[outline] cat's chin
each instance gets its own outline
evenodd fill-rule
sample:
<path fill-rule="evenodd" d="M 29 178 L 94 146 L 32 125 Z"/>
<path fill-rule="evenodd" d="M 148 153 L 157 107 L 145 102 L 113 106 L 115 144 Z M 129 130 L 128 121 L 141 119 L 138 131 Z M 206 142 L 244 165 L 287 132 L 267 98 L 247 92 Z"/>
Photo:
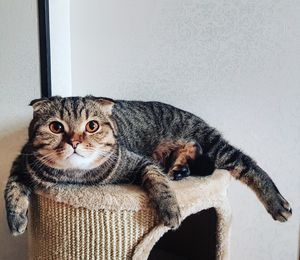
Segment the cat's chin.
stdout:
<path fill-rule="evenodd" d="M 92 158 L 82 157 L 84 156 L 79 155 L 74 153 L 65 160 L 66 167 L 64 168 L 73 169 L 78 169 L 87 170 L 91 169 L 93 165 L 93 161 Z"/>
<path fill-rule="evenodd" d="M 63 170 L 89 170 L 94 168 L 95 166 L 95 158 L 92 157 L 94 156 L 85 157 L 76 153 L 74 153 L 64 159 L 56 163 L 57 164 L 53 167 L 55 168 Z"/>

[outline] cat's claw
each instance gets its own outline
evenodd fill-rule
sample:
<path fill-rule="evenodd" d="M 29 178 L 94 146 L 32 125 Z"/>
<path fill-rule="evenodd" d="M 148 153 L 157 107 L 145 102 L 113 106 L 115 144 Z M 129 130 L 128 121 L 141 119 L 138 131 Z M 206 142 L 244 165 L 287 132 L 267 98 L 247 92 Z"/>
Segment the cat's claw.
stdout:
<path fill-rule="evenodd" d="M 286 222 L 292 214 L 292 210 L 289 204 L 283 197 L 280 193 L 277 193 L 276 196 L 268 206 L 267 210 L 272 216 L 274 220 L 277 220 L 281 222 Z"/>
<path fill-rule="evenodd" d="M 17 236 L 23 234 L 25 231 L 27 227 L 27 221 L 28 223 L 27 214 L 25 213 L 20 213 L 8 212 L 7 217 L 8 222 L 10 230 L 13 236 Z"/>

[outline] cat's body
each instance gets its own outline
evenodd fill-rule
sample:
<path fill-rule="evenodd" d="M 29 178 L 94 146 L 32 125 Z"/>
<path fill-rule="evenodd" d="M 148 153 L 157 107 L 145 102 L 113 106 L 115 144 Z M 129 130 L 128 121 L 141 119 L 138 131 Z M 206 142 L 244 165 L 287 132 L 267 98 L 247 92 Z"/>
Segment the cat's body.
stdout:
<path fill-rule="evenodd" d="M 168 169 L 173 170 L 186 165 L 192 161 L 197 165 L 197 153 L 202 154 L 210 161 L 214 168 L 226 169 L 236 178 L 247 184 L 257 195 L 273 218 L 280 221 L 286 221 L 291 214 L 291 210 L 287 201 L 283 198 L 270 178 L 251 158 L 229 144 L 221 136 L 215 129 L 209 126 L 200 118 L 192 114 L 169 105 L 157 102 L 121 101 L 91 97 L 81 98 L 66 98 L 55 97 L 48 99 L 40 100 L 32 102 L 35 113 L 29 129 L 29 140 L 14 163 L 5 193 L 7 210 L 8 222 L 13 234 L 23 233 L 27 224 L 27 211 L 30 193 L 34 190 L 37 185 L 45 188 L 54 185 L 76 184 L 81 185 L 97 185 L 101 184 L 134 182 L 142 185 L 148 193 L 164 224 L 174 227 L 178 226 L 180 214 L 176 199 L 168 184 L 168 178 L 162 170 L 168 164 Z M 175 157 L 170 165 L 171 154 Z M 97 122 L 98 128 L 93 132 Z"/>

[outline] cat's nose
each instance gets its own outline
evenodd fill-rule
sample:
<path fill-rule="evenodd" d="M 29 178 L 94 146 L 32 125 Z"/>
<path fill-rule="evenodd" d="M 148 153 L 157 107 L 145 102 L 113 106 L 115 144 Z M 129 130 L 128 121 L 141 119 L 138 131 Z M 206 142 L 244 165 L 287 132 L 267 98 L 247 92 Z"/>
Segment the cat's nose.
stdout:
<path fill-rule="evenodd" d="M 80 143 L 79 141 L 72 141 L 71 144 L 74 150 L 75 150 Z"/>

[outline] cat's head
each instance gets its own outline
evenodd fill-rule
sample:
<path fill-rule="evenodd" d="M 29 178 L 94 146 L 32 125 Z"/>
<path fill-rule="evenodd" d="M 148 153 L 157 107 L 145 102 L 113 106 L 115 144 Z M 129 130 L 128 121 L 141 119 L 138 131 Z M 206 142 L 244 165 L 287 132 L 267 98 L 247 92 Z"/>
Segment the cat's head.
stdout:
<path fill-rule="evenodd" d="M 32 146 L 33 154 L 44 164 L 53 168 L 66 170 L 71 169 L 81 169 L 88 170 L 99 166 L 105 162 L 116 148 L 115 129 L 114 124 L 110 118 L 114 104 L 113 100 L 102 98 L 97 98 L 92 96 L 82 97 L 70 97 L 64 98 L 56 96 L 49 98 L 45 98 L 34 100 L 30 103 L 34 111 L 33 118 L 30 124 L 29 131 L 29 142 Z"/>

